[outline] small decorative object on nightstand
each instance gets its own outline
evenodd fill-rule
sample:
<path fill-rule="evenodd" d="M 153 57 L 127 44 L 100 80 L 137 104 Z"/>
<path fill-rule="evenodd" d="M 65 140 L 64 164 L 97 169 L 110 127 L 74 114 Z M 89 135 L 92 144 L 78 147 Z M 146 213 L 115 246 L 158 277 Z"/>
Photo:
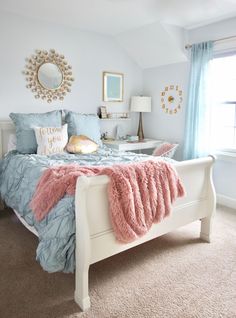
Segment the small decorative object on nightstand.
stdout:
<path fill-rule="evenodd" d="M 126 137 L 127 139 L 126 140 L 130 142 L 138 142 L 139 141 L 139 137 L 138 136 L 128 135 Z"/>
<path fill-rule="evenodd" d="M 144 140 L 143 126 L 142 121 L 142 112 L 151 112 L 151 97 L 143 96 L 133 96 L 131 99 L 131 112 L 139 112 L 139 122 L 138 131 L 137 135 L 139 136 L 139 140 L 142 141 Z"/>

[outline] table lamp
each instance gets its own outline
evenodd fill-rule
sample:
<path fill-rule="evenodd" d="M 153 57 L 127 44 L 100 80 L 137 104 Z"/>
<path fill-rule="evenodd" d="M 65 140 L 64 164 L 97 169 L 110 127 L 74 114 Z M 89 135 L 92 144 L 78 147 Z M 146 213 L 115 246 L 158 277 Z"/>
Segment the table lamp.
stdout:
<path fill-rule="evenodd" d="M 137 135 L 138 135 L 140 141 L 144 140 L 143 126 L 142 121 L 142 112 L 151 112 L 151 97 L 145 96 L 132 96 L 131 99 L 131 104 L 130 111 L 133 112 L 139 112 L 139 123 Z"/>

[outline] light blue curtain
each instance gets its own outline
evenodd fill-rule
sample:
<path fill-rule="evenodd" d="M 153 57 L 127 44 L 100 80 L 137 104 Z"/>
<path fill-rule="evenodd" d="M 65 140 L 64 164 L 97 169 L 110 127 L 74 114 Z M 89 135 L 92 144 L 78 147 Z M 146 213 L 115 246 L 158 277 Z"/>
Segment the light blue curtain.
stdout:
<path fill-rule="evenodd" d="M 213 42 L 210 41 L 192 45 L 191 52 L 191 65 L 189 83 L 189 92 L 186 112 L 184 153 L 183 155 L 185 160 L 191 159 L 204 156 L 208 154 L 210 150 L 208 149 L 209 127 L 209 106 L 207 100 L 207 92 L 209 69 L 209 63 L 212 57 L 213 46 Z"/>

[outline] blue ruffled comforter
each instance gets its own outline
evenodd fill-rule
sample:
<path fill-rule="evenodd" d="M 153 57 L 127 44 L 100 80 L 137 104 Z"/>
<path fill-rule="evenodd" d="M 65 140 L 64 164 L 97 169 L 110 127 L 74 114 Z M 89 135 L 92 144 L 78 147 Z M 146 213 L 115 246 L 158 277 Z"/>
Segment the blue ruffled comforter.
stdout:
<path fill-rule="evenodd" d="M 0 194 L 2 198 L 8 206 L 18 211 L 28 224 L 36 228 L 39 235 L 39 242 L 36 253 L 36 258 L 40 263 L 44 270 L 51 272 L 63 271 L 64 272 L 73 272 L 75 267 L 75 230 L 74 197 L 66 196 L 59 202 L 41 222 L 37 222 L 32 211 L 29 206 L 29 204 L 34 193 L 38 182 L 44 170 L 52 166 L 76 163 L 82 165 L 110 165 L 120 163 L 127 163 L 148 160 L 150 156 L 139 154 L 124 152 L 123 153 L 103 147 L 96 154 L 83 155 L 61 154 L 46 156 L 34 155 L 23 155 L 13 151 L 9 152 L 0 163 Z"/>

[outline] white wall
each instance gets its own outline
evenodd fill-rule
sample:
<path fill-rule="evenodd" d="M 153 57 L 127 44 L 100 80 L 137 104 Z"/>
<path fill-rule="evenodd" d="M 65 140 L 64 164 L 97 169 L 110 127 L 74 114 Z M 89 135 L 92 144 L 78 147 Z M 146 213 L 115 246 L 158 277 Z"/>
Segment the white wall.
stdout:
<path fill-rule="evenodd" d="M 91 113 L 96 113 L 99 106 L 106 104 L 111 112 L 119 112 L 128 109 L 130 96 L 138 94 L 142 91 L 142 71 L 135 62 L 130 59 L 123 50 L 111 37 L 99 35 L 95 33 L 78 30 L 21 17 L 16 15 L 0 12 L 0 71 L 0 118 L 8 118 L 9 112 L 43 112 L 52 110 L 65 108 L 80 112 Z M 68 62 L 72 65 L 75 82 L 73 81 L 72 92 L 68 94 L 63 102 L 56 101 L 50 104 L 44 101 L 35 99 L 32 92 L 26 88 L 26 82 L 22 72 L 24 70 L 25 58 L 33 54 L 35 49 L 49 49 L 53 48 L 60 53 L 65 55 Z M 105 71 L 116 71 L 124 73 L 124 102 L 111 104 L 102 102 L 102 72 Z M 122 124 L 127 132 L 132 132 L 131 121 Z M 105 125 L 105 130 L 112 130 L 117 123 L 113 122 Z"/>
<path fill-rule="evenodd" d="M 235 36 L 236 24 L 236 18 L 232 18 L 220 22 L 214 23 L 201 27 L 190 30 L 189 29 L 187 33 L 188 43 L 191 44 L 210 40 L 215 40 L 231 36 Z"/>
<path fill-rule="evenodd" d="M 223 160 L 224 159 L 218 160 L 216 162 L 214 172 L 214 180 L 218 196 L 219 202 L 220 203 L 225 204 L 236 209 L 236 188 L 235 184 L 236 180 L 236 158 L 233 159 L 235 160 L 230 161 L 229 159 Z"/>
<path fill-rule="evenodd" d="M 176 63 L 178 64 L 173 64 L 156 68 L 144 70 L 144 79 L 143 77 L 144 85 L 144 95 L 152 96 L 152 112 L 144 114 L 144 132 L 147 137 L 152 137 L 180 143 L 180 146 L 176 154 L 176 159 L 181 159 L 182 148 L 184 137 L 185 105 L 186 106 L 189 67 L 189 63 Z M 172 115 L 164 113 L 161 107 L 161 93 L 168 85 L 177 85 L 183 90 L 183 98 L 182 109 L 175 114 Z"/>

